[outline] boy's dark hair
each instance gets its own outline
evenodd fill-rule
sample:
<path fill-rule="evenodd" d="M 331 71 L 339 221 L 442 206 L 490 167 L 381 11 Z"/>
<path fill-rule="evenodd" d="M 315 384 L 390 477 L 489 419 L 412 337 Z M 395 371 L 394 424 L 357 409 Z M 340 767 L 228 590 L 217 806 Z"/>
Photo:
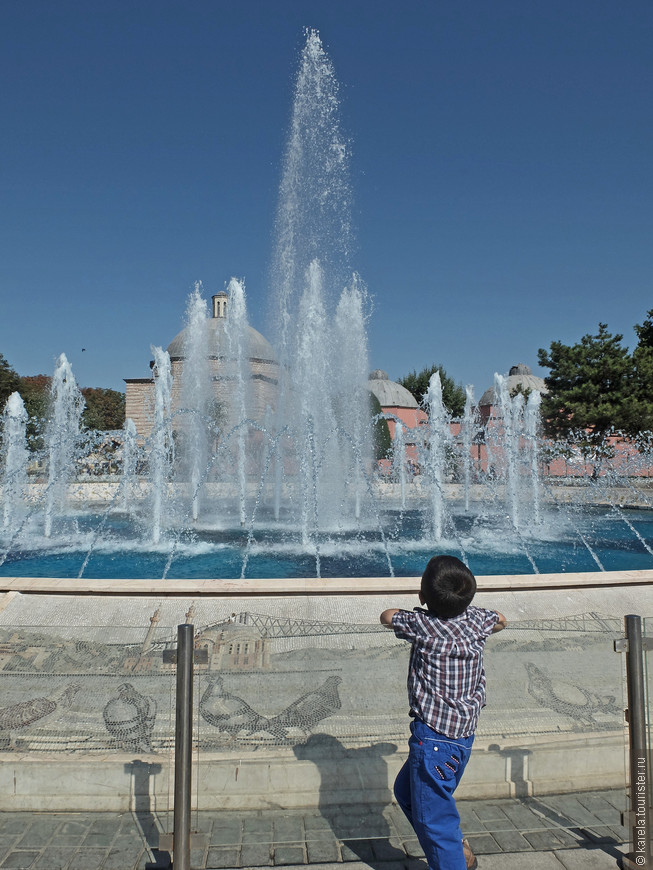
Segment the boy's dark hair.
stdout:
<path fill-rule="evenodd" d="M 476 580 L 473 574 L 461 560 L 452 556 L 443 555 L 431 558 L 424 571 L 421 581 L 421 592 L 428 610 L 442 618 L 451 618 L 463 613 L 473 599 L 476 591 Z"/>

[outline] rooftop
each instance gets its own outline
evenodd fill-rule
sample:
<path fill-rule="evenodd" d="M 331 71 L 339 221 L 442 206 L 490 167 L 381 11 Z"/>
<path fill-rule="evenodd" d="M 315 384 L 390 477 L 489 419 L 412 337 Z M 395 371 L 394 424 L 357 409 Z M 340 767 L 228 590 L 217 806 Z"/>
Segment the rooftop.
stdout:
<path fill-rule="evenodd" d="M 378 400 L 381 406 L 385 408 L 387 407 L 408 408 L 415 409 L 419 407 L 418 403 L 410 392 L 403 386 L 393 381 L 389 380 L 387 373 L 381 370 L 375 370 L 370 373 L 368 383 L 368 387 Z"/>

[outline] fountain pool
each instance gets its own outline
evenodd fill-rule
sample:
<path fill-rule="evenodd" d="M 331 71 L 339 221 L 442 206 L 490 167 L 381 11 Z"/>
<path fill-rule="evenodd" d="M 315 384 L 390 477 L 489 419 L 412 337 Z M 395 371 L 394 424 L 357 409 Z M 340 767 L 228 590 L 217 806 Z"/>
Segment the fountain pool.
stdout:
<path fill-rule="evenodd" d="M 423 516 L 419 510 L 387 511 L 382 513 L 383 535 L 371 528 L 322 534 L 316 546 L 302 546 L 299 528 L 274 519 L 272 512 L 251 530 L 234 526 L 220 528 L 203 524 L 167 533 L 156 545 L 135 535 L 133 519 L 119 513 L 108 518 L 83 512 L 73 512 L 58 522 L 55 535 L 48 539 L 27 535 L 29 548 L 16 541 L 0 566 L 0 576 L 33 577 L 177 579 L 208 578 L 343 577 L 419 576 L 432 554 L 447 552 L 463 557 L 475 574 L 485 575 L 653 569 L 653 557 L 646 542 L 653 540 L 653 514 L 650 510 L 567 506 L 550 510 L 537 530 L 521 529 L 518 535 L 508 518 L 454 513 L 450 517 L 457 534 L 434 541 L 423 536 Z"/>

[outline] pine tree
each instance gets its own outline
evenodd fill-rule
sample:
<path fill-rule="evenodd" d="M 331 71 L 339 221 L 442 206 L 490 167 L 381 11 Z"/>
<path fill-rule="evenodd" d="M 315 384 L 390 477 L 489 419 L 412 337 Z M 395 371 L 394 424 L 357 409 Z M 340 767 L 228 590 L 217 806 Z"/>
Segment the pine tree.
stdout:
<path fill-rule="evenodd" d="M 563 440 L 574 433 L 584 432 L 588 443 L 599 444 L 612 429 L 628 435 L 636 434 L 640 430 L 644 409 L 643 404 L 637 393 L 634 360 L 622 343 L 623 335 L 609 333 L 606 323 L 599 323 L 598 334 L 586 334 L 577 344 L 569 346 L 557 341 L 552 342 L 549 351 L 540 348 L 538 355 L 540 365 L 551 370 L 545 381 L 548 391 L 542 398 L 542 414 L 546 435 Z"/>
<path fill-rule="evenodd" d="M 638 343 L 633 352 L 635 387 L 635 394 L 639 416 L 638 427 L 640 431 L 653 430 L 653 308 L 647 312 L 647 317 L 641 325 L 634 325 L 635 332 L 638 337 Z"/>
<path fill-rule="evenodd" d="M 413 395 L 417 402 L 421 405 L 428 389 L 430 378 L 436 371 L 440 373 L 443 403 L 453 418 L 463 416 L 466 397 L 464 388 L 448 376 L 443 366 L 434 364 L 418 372 L 414 371 L 397 381 Z"/>

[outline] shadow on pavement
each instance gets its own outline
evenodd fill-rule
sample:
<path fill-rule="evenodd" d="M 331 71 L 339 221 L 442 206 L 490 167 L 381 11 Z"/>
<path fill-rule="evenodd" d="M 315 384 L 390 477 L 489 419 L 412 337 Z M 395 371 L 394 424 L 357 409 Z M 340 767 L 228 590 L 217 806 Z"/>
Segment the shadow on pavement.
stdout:
<path fill-rule="evenodd" d="M 335 837 L 342 845 L 342 861 L 354 860 L 354 856 L 376 870 L 387 869 L 390 861 L 404 866 L 409 859 L 405 851 L 390 843 L 394 834 L 383 814 L 383 807 L 391 803 L 392 795 L 388 785 L 387 765 L 384 756 L 396 752 L 397 746 L 391 743 L 381 743 L 357 749 L 348 749 L 335 737 L 324 734 L 313 734 L 305 743 L 294 747 L 296 758 L 313 762 L 320 772 L 320 786 L 319 809 L 321 815 L 328 823 Z M 349 806 L 341 800 L 336 804 L 336 795 L 349 787 L 353 787 L 352 770 L 361 775 L 357 784 L 359 794 L 354 806 Z M 360 790 L 372 792 L 375 799 L 368 803 L 360 800 Z"/>
<path fill-rule="evenodd" d="M 152 812 L 150 798 L 150 778 L 161 771 L 161 764 L 152 764 L 136 759 L 124 765 L 125 772 L 130 775 L 132 782 L 132 812 L 137 826 L 141 834 L 153 861 L 144 864 L 144 870 L 162 870 L 172 867 L 172 860 L 169 851 L 159 850 L 159 838 L 160 832 L 156 817 Z"/>

